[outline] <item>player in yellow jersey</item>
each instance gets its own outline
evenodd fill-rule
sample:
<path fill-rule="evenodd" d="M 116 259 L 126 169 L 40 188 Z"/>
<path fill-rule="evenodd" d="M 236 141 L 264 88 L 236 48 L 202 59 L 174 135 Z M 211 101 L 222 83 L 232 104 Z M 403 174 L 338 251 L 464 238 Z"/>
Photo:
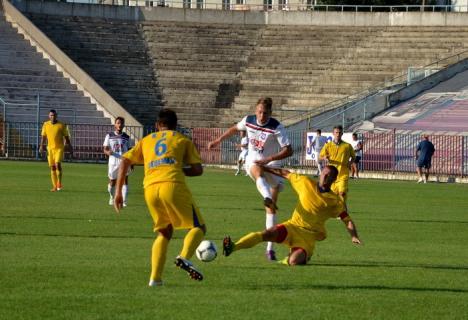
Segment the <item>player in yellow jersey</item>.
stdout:
<path fill-rule="evenodd" d="M 61 164 L 63 160 L 65 148 L 72 154 L 72 145 L 71 145 L 69 132 L 67 126 L 63 123 L 57 120 L 57 114 L 56 110 L 52 109 L 49 112 L 49 121 L 43 122 L 39 152 L 43 153 L 45 149 L 45 142 L 47 139 L 47 153 L 48 163 L 51 170 L 52 192 L 59 191 L 62 189 L 62 176 L 63 172 Z"/>
<path fill-rule="evenodd" d="M 159 112 L 158 119 L 156 123 L 157 131 L 145 137 L 137 143 L 135 147 L 123 155 L 120 166 L 115 190 L 114 205 L 117 212 L 121 211 L 123 204 L 122 189 L 129 167 L 134 164 L 144 164 L 145 175 L 143 183 L 145 200 L 154 223 L 154 231 L 158 234 L 152 247 L 151 272 L 149 286 L 157 286 L 162 285 L 162 274 L 166 258 L 168 245 L 174 229 L 188 229 L 180 255 L 175 258 L 175 265 L 185 270 L 193 280 L 202 280 L 203 276 L 193 265 L 190 260 L 199 244 L 203 239 L 206 232 L 205 223 L 199 211 L 185 182 L 185 176 L 200 176 L 203 172 L 200 156 L 195 146 L 191 140 L 175 130 L 177 125 L 177 116 L 175 112 L 169 109 L 164 109 Z"/>
<path fill-rule="evenodd" d="M 335 166 L 338 170 L 338 176 L 331 188 L 333 192 L 337 193 L 343 197 L 345 201 L 347 199 L 349 175 L 351 166 L 355 159 L 355 153 L 352 145 L 342 140 L 343 131 L 343 127 L 339 125 L 334 127 L 333 132 L 333 140 L 326 143 L 320 153 L 320 160 L 328 160 L 328 164 Z"/>
<path fill-rule="evenodd" d="M 327 219 L 340 217 L 351 236 L 352 243 L 357 244 L 361 243 L 354 223 L 348 214 L 342 197 L 332 192 L 330 188 L 339 173 L 335 167 L 329 165 L 323 169 L 318 182 L 302 175 L 292 173 L 288 170 L 264 167 L 264 170 L 285 178 L 289 180 L 299 199 L 291 218 L 287 221 L 260 232 L 255 232 L 248 234 L 235 243 L 232 242 L 229 236 L 223 239 L 223 255 L 228 256 L 235 251 L 250 248 L 261 242 L 270 241 L 284 244 L 290 248 L 290 252 L 288 256 L 283 262 L 289 265 L 301 265 L 306 264 L 313 254 L 315 242 L 324 240 L 327 236 L 325 225 Z"/>

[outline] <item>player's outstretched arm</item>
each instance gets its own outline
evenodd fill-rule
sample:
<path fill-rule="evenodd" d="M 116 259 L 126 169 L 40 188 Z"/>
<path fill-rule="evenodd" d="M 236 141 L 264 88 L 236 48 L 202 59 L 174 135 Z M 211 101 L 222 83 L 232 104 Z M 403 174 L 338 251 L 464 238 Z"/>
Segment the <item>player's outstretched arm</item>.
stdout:
<path fill-rule="evenodd" d="M 262 166 L 262 168 L 265 172 L 269 172 L 276 175 L 283 177 L 287 179 L 291 173 L 289 170 L 278 168 L 274 168 Z"/>
<path fill-rule="evenodd" d="M 225 139 L 237 133 L 238 131 L 236 124 L 227 130 L 219 137 L 215 140 L 212 141 L 208 143 L 208 150 L 210 150 L 217 146 L 218 145 Z"/>
<path fill-rule="evenodd" d="M 359 238 L 355 224 L 349 216 L 345 217 L 347 218 L 342 219 L 343 223 L 345 224 L 346 228 L 351 236 L 352 243 L 357 244 L 361 244 L 361 240 Z"/>
<path fill-rule="evenodd" d="M 126 158 L 122 158 L 119 169 L 117 181 L 116 182 L 114 200 L 114 207 L 117 213 L 119 213 L 123 206 L 123 203 L 122 188 L 125 182 L 126 173 L 127 173 L 129 168 L 132 164 L 130 160 Z"/>
<path fill-rule="evenodd" d="M 194 163 L 196 164 L 191 164 L 183 168 L 183 171 L 186 176 L 199 176 L 203 174 L 203 168 L 201 164 L 199 163 Z"/>

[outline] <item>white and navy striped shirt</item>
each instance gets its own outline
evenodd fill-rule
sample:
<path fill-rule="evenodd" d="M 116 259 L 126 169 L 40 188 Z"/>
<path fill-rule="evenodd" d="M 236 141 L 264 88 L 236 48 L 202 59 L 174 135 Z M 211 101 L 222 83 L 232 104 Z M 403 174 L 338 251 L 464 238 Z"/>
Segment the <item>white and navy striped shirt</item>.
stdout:
<path fill-rule="evenodd" d="M 122 155 L 130 149 L 130 139 L 127 134 L 123 132 L 120 134 L 116 132 L 111 132 L 106 135 L 103 145 L 105 147 L 109 147 L 113 153 L 109 158 L 109 165 L 111 166 L 120 164 L 120 159 Z"/>
<path fill-rule="evenodd" d="M 248 144 L 248 152 L 246 162 L 248 164 L 252 163 L 256 160 L 263 159 L 277 153 L 282 148 L 291 144 L 290 143 L 286 131 L 281 123 L 274 118 L 270 118 L 266 124 L 262 125 L 258 124 L 256 115 L 250 115 L 243 118 L 237 125 L 238 130 L 247 132 Z M 281 161 L 273 161 L 268 164 L 270 166 L 279 166 Z"/>

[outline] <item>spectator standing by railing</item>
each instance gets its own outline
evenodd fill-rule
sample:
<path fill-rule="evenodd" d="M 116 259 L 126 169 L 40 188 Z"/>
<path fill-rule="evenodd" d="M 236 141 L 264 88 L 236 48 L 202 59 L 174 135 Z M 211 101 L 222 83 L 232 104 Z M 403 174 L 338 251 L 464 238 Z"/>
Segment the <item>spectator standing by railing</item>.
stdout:
<path fill-rule="evenodd" d="M 434 145 L 429 141 L 429 137 L 427 134 L 423 134 L 422 139 L 419 143 L 416 149 L 415 154 L 415 158 L 417 161 L 417 173 L 419 178 L 417 182 L 420 183 L 422 182 L 427 183 L 429 176 L 429 172 L 431 167 L 431 163 L 432 157 L 435 151 Z M 424 169 L 424 176 L 423 173 L 423 167 Z"/>

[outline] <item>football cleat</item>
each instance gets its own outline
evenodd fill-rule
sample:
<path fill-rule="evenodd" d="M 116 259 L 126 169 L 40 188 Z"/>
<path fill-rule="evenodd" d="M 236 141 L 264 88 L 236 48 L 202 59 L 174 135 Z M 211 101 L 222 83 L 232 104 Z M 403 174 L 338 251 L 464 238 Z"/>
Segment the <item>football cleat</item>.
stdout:
<path fill-rule="evenodd" d="M 228 256 L 234 251 L 234 244 L 229 236 L 225 236 L 223 240 L 223 255 L 227 257 Z"/>
<path fill-rule="evenodd" d="M 266 197 L 265 199 L 264 197 L 264 206 L 269 208 L 273 210 L 277 210 L 278 208 L 271 198 Z"/>
<path fill-rule="evenodd" d="M 112 206 L 114 205 L 114 201 L 113 197 L 110 197 L 109 200 L 108 204 Z"/>
<path fill-rule="evenodd" d="M 188 273 L 191 278 L 191 279 L 200 281 L 203 280 L 203 276 L 201 272 L 197 270 L 189 260 L 185 259 L 180 256 L 177 256 L 175 260 L 175 265 L 180 268 L 184 270 Z"/>
<path fill-rule="evenodd" d="M 163 284 L 162 280 L 157 281 L 155 280 L 150 280 L 148 286 L 153 287 L 162 286 Z"/>
<path fill-rule="evenodd" d="M 59 191 L 62 190 L 62 184 L 60 183 L 58 183 L 56 188 L 58 192 Z"/>
<path fill-rule="evenodd" d="M 125 202 L 127 201 L 123 202 L 122 206 L 123 204 L 123 207 L 127 207 L 127 202 Z"/>
<path fill-rule="evenodd" d="M 270 261 L 276 261 L 277 259 L 276 260 L 276 255 L 274 250 L 267 250 L 265 254 L 267 259 Z"/>
<path fill-rule="evenodd" d="M 56 189 L 55 187 L 50 190 L 52 192 L 56 192 L 57 191 L 57 187 Z"/>

